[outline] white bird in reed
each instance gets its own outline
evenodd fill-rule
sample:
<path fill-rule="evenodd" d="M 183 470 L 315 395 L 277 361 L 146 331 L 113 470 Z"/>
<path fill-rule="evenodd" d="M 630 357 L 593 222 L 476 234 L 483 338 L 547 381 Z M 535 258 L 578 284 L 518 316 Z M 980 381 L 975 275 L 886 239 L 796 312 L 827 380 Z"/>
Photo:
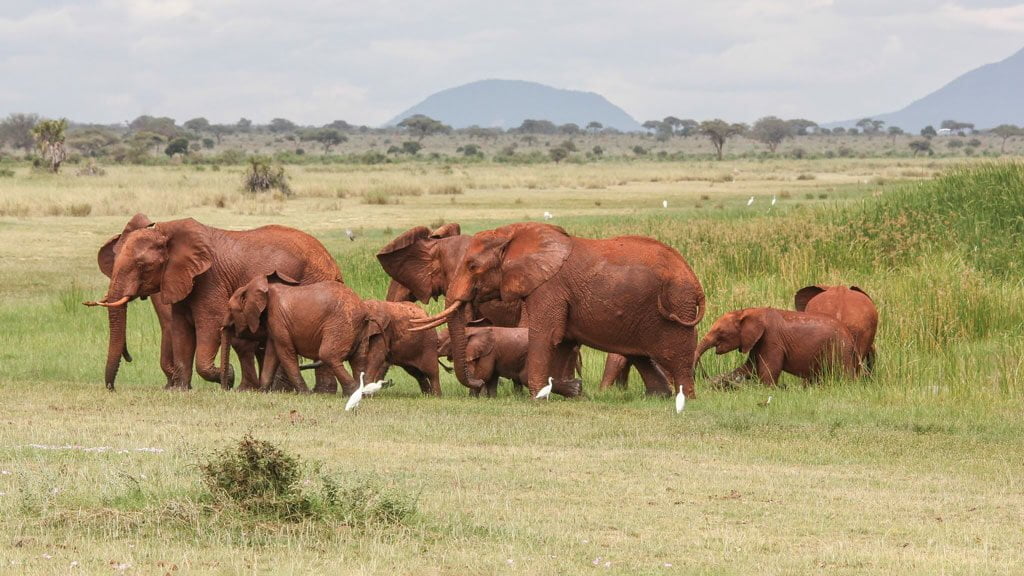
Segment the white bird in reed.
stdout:
<path fill-rule="evenodd" d="M 748 207 L 752 205 L 754 203 L 755 199 L 754 195 L 753 197 L 752 195 L 747 202 L 747 204 L 746 204 Z"/>
<path fill-rule="evenodd" d="M 680 384 L 678 393 L 675 400 L 675 404 L 676 414 L 680 413 L 684 410 L 686 399 L 686 397 L 683 391 L 683 386 Z"/>

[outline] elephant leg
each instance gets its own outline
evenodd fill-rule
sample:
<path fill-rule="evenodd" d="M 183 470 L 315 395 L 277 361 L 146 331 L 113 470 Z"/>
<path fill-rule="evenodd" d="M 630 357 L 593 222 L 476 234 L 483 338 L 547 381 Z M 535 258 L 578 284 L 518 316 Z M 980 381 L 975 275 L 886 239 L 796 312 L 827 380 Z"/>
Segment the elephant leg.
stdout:
<path fill-rule="evenodd" d="M 256 360 L 258 343 L 254 341 L 238 340 L 234 340 L 233 345 L 238 356 L 242 377 L 241 383 L 239 387 L 240 390 L 253 390 L 259 388 L 259 375 L 256 368 Z"/>
<path fill-rule="evenodd" d="M 566 341 L 559 344 L 555 347 L 552 362 L 553 392 L 570 398 L 581 395 L 582 381 L 574 377 L 577 351 L 575 343 Z"/>
<path fill-rule="evenodd" d="M 201 320 L 195 322 L 196 346 L 195 358 L 196 370 L 203 379 L 209 382 L 221 383 L 221 370 L 216 364 L 216 359 L 220 346 L 220 330 L 216 323 Z M 244 357 L 240 351 L 240 362 L 253 362 L 253 357 L 250 349 Z M 230 388 L 234 383 L 234 374 L 229 374 L 228 383 Z"/>
<path fill-rule="evenodd" d="M 631 364 L 635 366 L 640 374 L 645 386 L 646 395 L 658 396 L 672 395 L 672 387 L 666 376 L 653 362 L 650 358 L 629 356 L 627 366 Z"/>
<path fill-rule="evenodd" d="M 338 387 L 338 381 L 330 369 L 325 366 L 321 366 L 315 369 L 316 381 L 314 389 L 314 393 L 331 394 L 336 394 Z M 351 390 L 346 389 L 343 383 L 343 390 L 347 394 L 351 394 L 356 389 L 353 383 Z"/>
<path fill-rule="evenodd" d="M 347 395 L 351 395 L 358 387 L 351 374 L 349 374 L 344 365 L 344 362 L 336 357 L 322 357 L 323 363 L 331 373 L 332 380 L 336 379 L 335 382 L 341 382 L 343 392 Z"/>
<path fill-rule="evenodd" d="M 497 376 L 493 376 L 490 380 L 487 380 L 485 384 L 486 394 L 487 398 L 495 398 L 497 394 L 499 379 Z"/>
<path fill-rule="evenodd" d="M 477 387 L 473 388 L 469 388 L 469 393 L 471 397 L 479 397 L 482 387 Z"/>
<path fill-rule="evenodd" d="M 709 379 L 709 384 L 720 387 L 729 388 L 752 377 L 756 372 L 755 363 L 752 357 L 748 357 L 746 361 L 738 367 L 730 372 L 716 376 L 713 378 Z"/>
<path fill-rule="evenodd" d="M 285 374 L 293 390 L 298 393 L 307 393 L 311 392 L 302 377 L 299 368 L 298 356 L 296 350 L 285 341 L 275 346 L 280 362 L 280 368 Z"/>
<path fill-rule="evenodd" d="M 260 390 L 266 392 L 271 391 L 274 384 L 274 380 L 276 376 L 279 363 L 276 347 L 272 341 L 268 339 L 266 343 L 263 358 L 262 368 L 260 374 Z"/>
<path fill-rule="evenodd" d="M 762 383 L 768 386 L 776 386 L 782 371 L 783 358 L 776 358 L 775 355 L 766 355 L 757 354 L 755 362 L 757 374 Z M 751 356 L 756 355 L 752 351 Z"/>
<path fill-rule="evenodd" d="M 161 311 L 165 308 L 154 305 L 154 307 L 157 311 L 160 322 L 161 335 L 160 358 L 160 367 L 166 378 L 166 387 L 171 387 L 174 382 L 174 366 L 173 343 L 173 337 L 171 325 L 171 320 L 169 316 L 165 318 Z"/>
<path fill-rule="evenodd" d="M 434 383 L 428 375 L 424 371 L 417 367 L 404 365 L 400 367 L 408 374 L 416 380 L 420 388 L 422 394 L 429 394 L 440 395 L 439 390 L 439 385 L 436 393 L 434 387 Z"/>
<path fill-rule="evenodd" d="M 631 366 L 629 360 L 623 355 L 612 353 L 608 353 L 606 359 L 604 371 L 600 384 L 599 389 L 603 391 L 611 387 L 613 383 L 625 390 L 628 386 L 629 373 Z"/>
<path fill-rule="evenodd" d="M 551 364 L 555 350 L 548 335 L 541 332 L 531 325 L 529 331 L 527 362 L 528 378 L 528 388 L 531 398 L 536 397 L 537 393 L 546 385 L 548 378 L 552 376 L 550 372 Z"/>
<path fill-rule="evenodd" d="M 874 373 L 876 360 L 876 351 L 874 346 L 872 345 L 867 352 L 864 359 L 864 370 L 867 376 L 871 377 Z"/>
<path fill-rule="evenodd" d="M 187 314 L 187 309 L 175 305 L 171 323 L 173 358 L 173 366 L 171 382 L 167 385 L 168 389 L 176 388 L 186 390 L 191 389 L 192 369 L 196 351 L 196 339 L 195 328 Z"/>

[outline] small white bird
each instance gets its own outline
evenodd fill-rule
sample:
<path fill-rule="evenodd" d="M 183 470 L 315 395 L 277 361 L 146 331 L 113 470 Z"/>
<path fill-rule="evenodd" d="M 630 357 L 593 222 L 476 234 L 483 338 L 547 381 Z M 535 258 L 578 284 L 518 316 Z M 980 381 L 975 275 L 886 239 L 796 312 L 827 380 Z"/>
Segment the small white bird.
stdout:
<path fill-rule="evenodd" d="M 552 391 L 553 387 L 553 378 L 549 377 L 547 385 L 540 389 L 534 399 L 541 399 L 543 398 L 548 399 Z"/>
<path fill-rule="evenodd" d="M 364 372 L 360 372 L 360 385 L 354 393 L 349 398 L 345 407 L 345 411 L 349 411 L 353 410 L 358 406 L 362 399 L 365 387 L 364 382 Z"/>
<path fill-rule="evenodd" d="M 758 405 L 762 407 L 766 407 L 770 405 L 772 400 L 772 396 L 770 394 L 764 402 L 759 402 Z"/>
<path fill-rule="evenodd" d="M 773 206 L 776 204 L 777 200 L 776 196 L 774 194 L 771 201 L 771 206 Z"/>
<path fill-rule="evenodd" d="M 747 202 L 746 206 L 751 206 L 754 202 L 755 201 L 755 197 L 753 196 L 751 196 Z"/>
<path fill-rule="evenodd" d="M 366 384 L 363 390 L 363 396 L 372 396 L 384 388 L 387 381 L 383 379 Z"/>
<path fill-rule="evenodd" d="M 543 219 L 545 220 L 549 220 L 553 218 L 553 216 L 551 212 L 545 211 L 543 214 Z"/>
<path fill-rule="evenodd" d="M 684 410 L 686 399 L 686 397 L 683 391 L 683 386 L 680 384 L 678 393 L 675 400 L 675 404 L 676 414 L 680 413 Z"/>
<path fill-rule="evenodd" d="M 354 241 L 355 240 L 355 236 L 354 232 L 350 229 L 346 229 L 345 232 L 350 241 Z"/>
<path fill-rule="evenodd" d="M 663 200 L 662 204 L 663 208 L 668 208 L 668 202 L 667 200 Z"/>

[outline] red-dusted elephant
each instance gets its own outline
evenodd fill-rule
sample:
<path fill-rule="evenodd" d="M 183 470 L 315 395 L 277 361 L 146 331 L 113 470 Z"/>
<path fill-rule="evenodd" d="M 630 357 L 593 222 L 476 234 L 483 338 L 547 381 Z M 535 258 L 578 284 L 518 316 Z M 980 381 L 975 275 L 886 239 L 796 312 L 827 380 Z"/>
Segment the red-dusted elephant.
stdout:
<path fill-rule="evenodd" d="M 153 296 L 171 307 L 170 325 L 173 365 L 169 387 L 191 389 L 193 359 L 200 377 L 212 382 L 221 382 L 221 369 L 214 364 L 219 347 L 221 322 L 231 293 L 255 277 L 279 272 L 303 283 L 342 279 L 337 264 L 319 241 L 300 230 L 274 225 L 245 231 L 231 231 L 210 227 L 190 218 L 150 224 L 127 233 L 113 259 L 109 289 L 101 302 L 91 302 L 108 308 L 110 330 L 105 377 L 107 388 L 113 389 L 120 359 L 125 350 L 126 304 L 137 298 Z M 331 391 L 337 386 L 327 370 L 318 370 L 318 390 Z M 139 213 L 133 221 L 149 220 Z"/>
<path fill-rule="evenodd" d="M 855 340 L 858 368 L 862 364 L 869 374 L 874 370 L 876 355 L 874 341 L 878 325 L 878 312 L 871 297 L 857 286 L 839 286 L 815 285 L 805 287 L 796 292 L 794 299 L 796 310 L 824 314 L 834 317 L 847 327 Z"/>
<path fill-rule="evenodd" d="M 727 313 L 717 319 L 698 346 L 694 358 L 695 365 L 707 350 L 714 348 L 719 355 L 736 350 L 750 354 L 746 363 L 764 384 L 775 385 L 783 371 L 811 381 L 815 380 L 829 369 L 836 369 L 851 377 L 856 375 L 855 341 L 849 330 L 837 320 L 826 315 L 761 307 L 741 309 Z"/>
<path fill-rule="evenodd" d="M 423 327 L 431 327 L 448 321 L 454 353 L 465 355 L 466 337 L 455 330 L 472 302 L 499 298 L 506 303 L 521 300 L 529 331 L 528 386 L 533 397 L 569 358 L 576 343 L 623 355 L 649 370 L 654 370 L 653 359 L 669 379 L 668 386 L 654 392 L 667 395 L 680 385 L 688 396 L 694 397 L 693 367 L 697 325 L 705 312 L 705 298 L 699 280 L 677 250 L 648 237 L 628 236 L 597 240 L 571 236 L 560 227 L 539 223 L 517 223 L 474 235 L 447 291 L 447 308 Z M 568 383 L 555 381 L 554 392 Z"/>

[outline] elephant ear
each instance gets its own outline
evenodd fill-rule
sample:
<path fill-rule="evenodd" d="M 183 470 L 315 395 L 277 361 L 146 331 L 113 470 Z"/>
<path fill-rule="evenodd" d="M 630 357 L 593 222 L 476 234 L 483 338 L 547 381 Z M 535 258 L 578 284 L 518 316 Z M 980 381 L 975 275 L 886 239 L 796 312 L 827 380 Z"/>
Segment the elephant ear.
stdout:
<path fill-rule="evenodd" d="M 435 244 L 430 238 L 430 229 L 421 226 L 410 229 L 396 238 L 377 253 L 377 259 L 387 274 L 410 290 L 417 300 L 425 304 L 439 291 L 440 266 L 433 249 Z"/>
<path fill-rule="evenodd" d="M 242 311 L 247 327 L 251 333 L 256 333 L 259 329 L 261 317 L 267 306 L 269 286 L 266 276 L 260 276 L 253 279 L 245 288 L 245 301 L 242 307 Z"/>
<path fill-rule="evenodd" d="M 804 312 L 809 301 L 819 294 L 827 290 L 828 286 L 818 285 L 814 285 L 805 287 L 796 292 L 794 299 L 795 310 Z"/>
<path fill-rule="evenodd" d="M 112 237 L 100 248 L 97 256 L 97 260 L 99 268 L 108 278 L 112 276 L 116 255 L 127 236 L 127 234 L 135 230 L 152 226 L 153 222 L 145 215 L 141 213 L 137 213 L 133 217 L 126 225 L 121 233 Z"/>
<path fill-rule="evenodd" d="M 168 259 L 161 281 L 160 295 L 164 302 L 169 304 L 180 301 L 191 293 L 195 277 L 207 271 L 212 264 L 213 252 L 207 238 L 206 228 L 192 218 L 167 224 L 161 223 L 155 227 L 167 236 L 167 245 Z"/>
<path fill-rule="evenodd" d="M 492 353 L 494 347 L 495 339 L 493 330 L 485 329 L 481 330 L 477 330 L 470 339 L 474 345 L 467 347 L 467 361 L 475 361 Z"/>
<path fill-rule="evenodd" d="M 461 235 L 461 226 L 457 223 L 447 223 L 433 230 L 430 235 L 430 238 L 435 239 L 439 239 Z"/>
<path fill-rule="evenodd" d="M 854 291 L 862 294 L 867 297 L 867 298 L 873 302 L 873 300 L 870 295 L 868 295 L 865 291 L 858 287 L 854 285 L 852 285 L 848 288 L 852 291 Z"/>
<path fill-rule="evenodd" d="M 393 278 L 389 284 L 386 296 L 386 300 L 392 302 L 403 302 L 407 301 L 411 302 L 417 299 L 410 289 Z"/>
<path fill-rule="evenodd" d="M 761 314 L 751 313 L 747 313 L 742 316 L 740 320 L 740 352 L 747 353 L 760 341 L 764 334 L 766 328 L 764 319 Z"/>
<path fill-rule="evenodd" d="M 507 302 L 523 299 L 544 283 L 551 279 L 562 267 L 572 248 L 570 236 L 560 227 L 544 224 L 532 223 L 507 226 L 496 231 L 510 230 L 509 240 L 502 246 L 503 254 L 501 268 L 501 299 Z"/>
<path fill-rule="evenodd" d="M 300 282 L 284 273 L 279 271 L 276 271 L 267 276 L 267 283 L 276 283 L 294 286 L 300 285 Z"/>

